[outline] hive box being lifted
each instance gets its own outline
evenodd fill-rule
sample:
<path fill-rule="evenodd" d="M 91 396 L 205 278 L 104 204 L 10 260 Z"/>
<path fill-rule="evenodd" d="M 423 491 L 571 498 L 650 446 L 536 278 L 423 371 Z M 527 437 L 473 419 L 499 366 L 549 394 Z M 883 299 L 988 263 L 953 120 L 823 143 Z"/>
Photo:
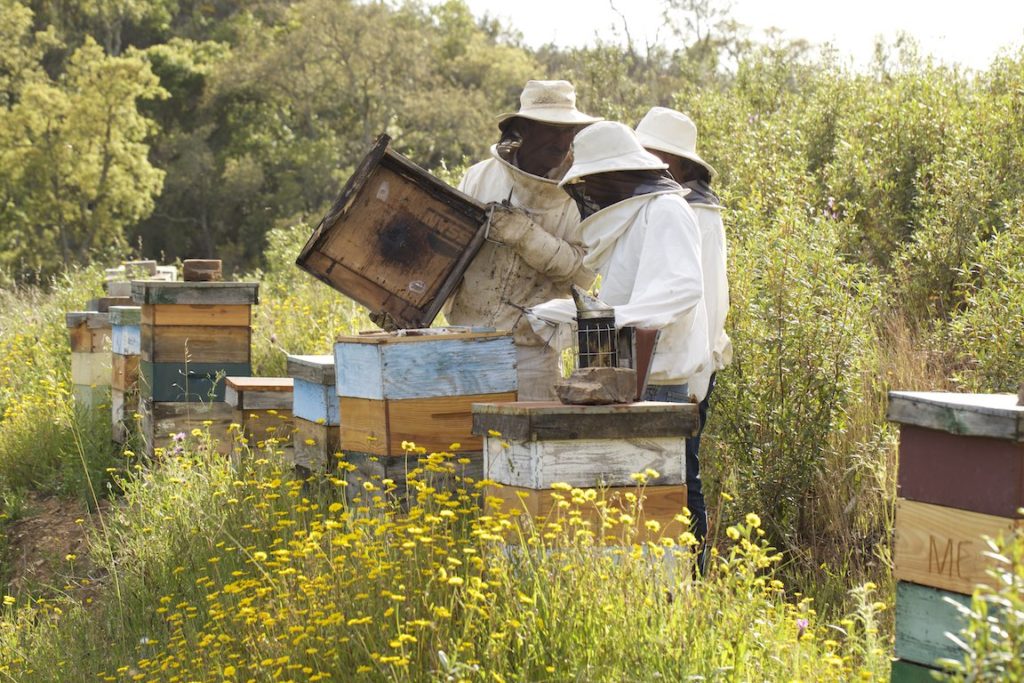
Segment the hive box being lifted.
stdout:
<path fill-rule="evenodd" d="M 389 147 L 390 137 L 382 134 L 348 182 L 328 215 L 323 218 L 296 260 L 298 266 L 372 311 L 388 313 L 402 328 L 428 327 L 482 245 L 485 235 L 486 207 L 434 177 Z"/>

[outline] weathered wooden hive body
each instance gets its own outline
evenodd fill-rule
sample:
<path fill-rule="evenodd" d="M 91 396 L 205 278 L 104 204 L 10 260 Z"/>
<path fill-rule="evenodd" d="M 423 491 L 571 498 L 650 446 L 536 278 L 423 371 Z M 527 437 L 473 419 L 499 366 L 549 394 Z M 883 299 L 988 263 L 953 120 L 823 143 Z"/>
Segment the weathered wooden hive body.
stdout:
<path fill-rule="evenodd" d="M 294 465 L 309 472 L 323 472 L 333 467 L 334 455 L 340 451 L 339 408 L 333 355 L 288 355 L 286 373 L 293 379 Z"/>
<path fill-rule="evenodd" d="M 956 634 L 966 622 L 953 604 L 970 605 L 970 595 L 978 584 L 992 584 L 984 537 L 1007 535 L 1024 524 L 1017 510 L 1024 506 L 1024 409 L 1013 395 L 891 392 L 887 418 L 900 424 L 898 487 L 894 546 L 895 577 L 897 581 L 895 651 L 899 660 L 893 664 L 892 681 L 930 680 L 930 668 L 941 658 L 961 659 L 962 652 L 946 633 Z"/>
<path fill-rule="evenodd" d="M 134 417 L 139 405 L 138 379 L 141 348 L 141 308 L 137 306 L 112 306 L 109 311 L 111 327 L 111 399 L 112 437 L 115 442 L 124 443 L 134 422 Z"/>
<path fill-rule="evenodd" d="M 168 445 L 171 433 L 188 432 L 195 428 L 206 429 L 221 442 L 221 450 L 228 451 L 231 437 L 227 429 L 235 417 L 233 408 L 224 402 L 225 377 L 251 377 L 251 307 L 258 303 L 258 283 L 228 282 L 168 282 L 136 281 L 132 283 L 132 299 L 141 307 L 140 350 L 140 410 L 143 420 L 142 430 L 149 450 Z"/>
<path fill-rule="evenodd" d="M 77 406 L 86 409 L 95 409 L 107 404 L 110 399 L 111 371 L 111 330 L 109 313 L 94 311 L 75 311 L 66 313 L 66 325 L 68 329 L 71 349 L 71 369 L 73 392 Z"/>
<path fill-rule="evenodd" d="M 432 330 L 410 331 L 406 334 L 387 334 L 339 337 L 335 346 L 335 364 L 340 423 L 340 446 L 349 462 L 357 466 L 355 477 L 388 478 L 403 486 L 407 473 L 423 455 L 410 455 L 402 445 L 412 443 L 430 453 L 452 452 L 455 459 L 468 460 L 457 467 L 462 475 L 479 479 L 482 469 L 482 439 L 472 432 L 472 403 L 514 400 L 517 394 L 516 357 L 511 335 L 503 332 L 478 332 L 454 329 L 446 331 Z"/>
<path fill-rule="evenodd" d="M 293 395 L 293 380 L 288 377 L 226 377 L 225 402 L 234 409 L 234 421 L 241 426 L 251 449 L 262 450 L 269 447 L 278 450 L 290 449 L 294 430 L 292 421 Z"/>
<path fill-rule="evenodd" d="M 321 221 L 296 260 L 298 266 L 372 311 L 386 312 L 399 326 L 411 329 L 428 327 L 460 280 L 466 268 L 483 243 L 486 207 L 446 184 L 389 148 L 390 138 L 383 134 L 347 183 L 329 214 Z"/>
<path fill-rule="evenodd" d="M 487 495 L 504 501 L 504 511 L 523 510 L 532 518 L 547 518 L 557 507 L 556 483 L 583 489 L 603 489 L 607 502 L 633 513 L 626 494 L 639 492 L 632 474 L 653 470 L 659 475 L 647 480 L 643 493 L 642 512 L 637 519 L 642 536 L 647 535 L 645 521 L 658 521 L 661 533 L 676 536 L 685 530 L 675 518 L 686 505 L 685 439 L 696 432 L 698 421 L 696 404 L 646 402 L 608 405 L 567 405 L 556 402 L 516 402 L 508 403 L 482 403 L 473 406 L 473 431 L 483 438 L 484 477 L 499 484 L 488 489 Z M 580 511 L 594 525 L 599 517 L 599 508 L 593 502 Z"/>

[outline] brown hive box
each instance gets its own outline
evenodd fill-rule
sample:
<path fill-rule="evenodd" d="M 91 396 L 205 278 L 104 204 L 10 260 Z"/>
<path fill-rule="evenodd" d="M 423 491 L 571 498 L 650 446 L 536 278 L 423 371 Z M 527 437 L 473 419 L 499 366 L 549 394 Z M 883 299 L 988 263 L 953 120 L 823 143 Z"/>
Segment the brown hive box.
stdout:
<path fill-rule="evenodd" d="M 345 186 L 337 202 L 319 224 L 296 260 L 298 266 L 372 311 L 388 313 L 402 328 L 428 327 L 482 245 L 486 220 L 486 207 L 434 177 L 389 147 L 390 137 L 382 134 Z"/>

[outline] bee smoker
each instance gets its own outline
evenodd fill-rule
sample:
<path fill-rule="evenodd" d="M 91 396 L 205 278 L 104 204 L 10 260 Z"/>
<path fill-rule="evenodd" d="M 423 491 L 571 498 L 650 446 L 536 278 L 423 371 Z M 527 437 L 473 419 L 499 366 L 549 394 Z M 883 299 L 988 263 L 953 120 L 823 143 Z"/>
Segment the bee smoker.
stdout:
<path fill-rule="evenodd" d="M 572 286 L 572 293 L 577 309 L 577 368 L 586 368 L 603 367 L 635 369 L 634 362 L 636 357 L 635 328 L 627 326 L 616 331 L 614 308 L 590 295 L 578 287 Z"/>

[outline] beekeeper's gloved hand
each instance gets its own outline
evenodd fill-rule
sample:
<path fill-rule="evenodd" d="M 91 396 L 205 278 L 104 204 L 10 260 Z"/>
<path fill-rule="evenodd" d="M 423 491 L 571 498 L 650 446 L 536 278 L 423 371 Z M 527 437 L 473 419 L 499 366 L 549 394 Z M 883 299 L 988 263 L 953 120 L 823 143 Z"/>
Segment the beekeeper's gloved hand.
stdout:
<path fill-rule="evenodd" d="M 558 282 L 571 283 L 587 288 L 593 281 L 595 275 L 583 266 L 583 245 L 570 243 L 550 233 L 537 223 L 524 211 L 499 203 L 491 203 L 489 207 L 488 239 L 503 244 L 517 252 L 528 265 Z"/>
<path fill-rule="evenodd" d="M 532 230 L 543 230 L 543 228 L 536 224 L 525 212 L 500 203 L 490 203 L 489 208 L 489 220 L 488 239 L 505 244 L 514 248 L 520 245 Z"/>

